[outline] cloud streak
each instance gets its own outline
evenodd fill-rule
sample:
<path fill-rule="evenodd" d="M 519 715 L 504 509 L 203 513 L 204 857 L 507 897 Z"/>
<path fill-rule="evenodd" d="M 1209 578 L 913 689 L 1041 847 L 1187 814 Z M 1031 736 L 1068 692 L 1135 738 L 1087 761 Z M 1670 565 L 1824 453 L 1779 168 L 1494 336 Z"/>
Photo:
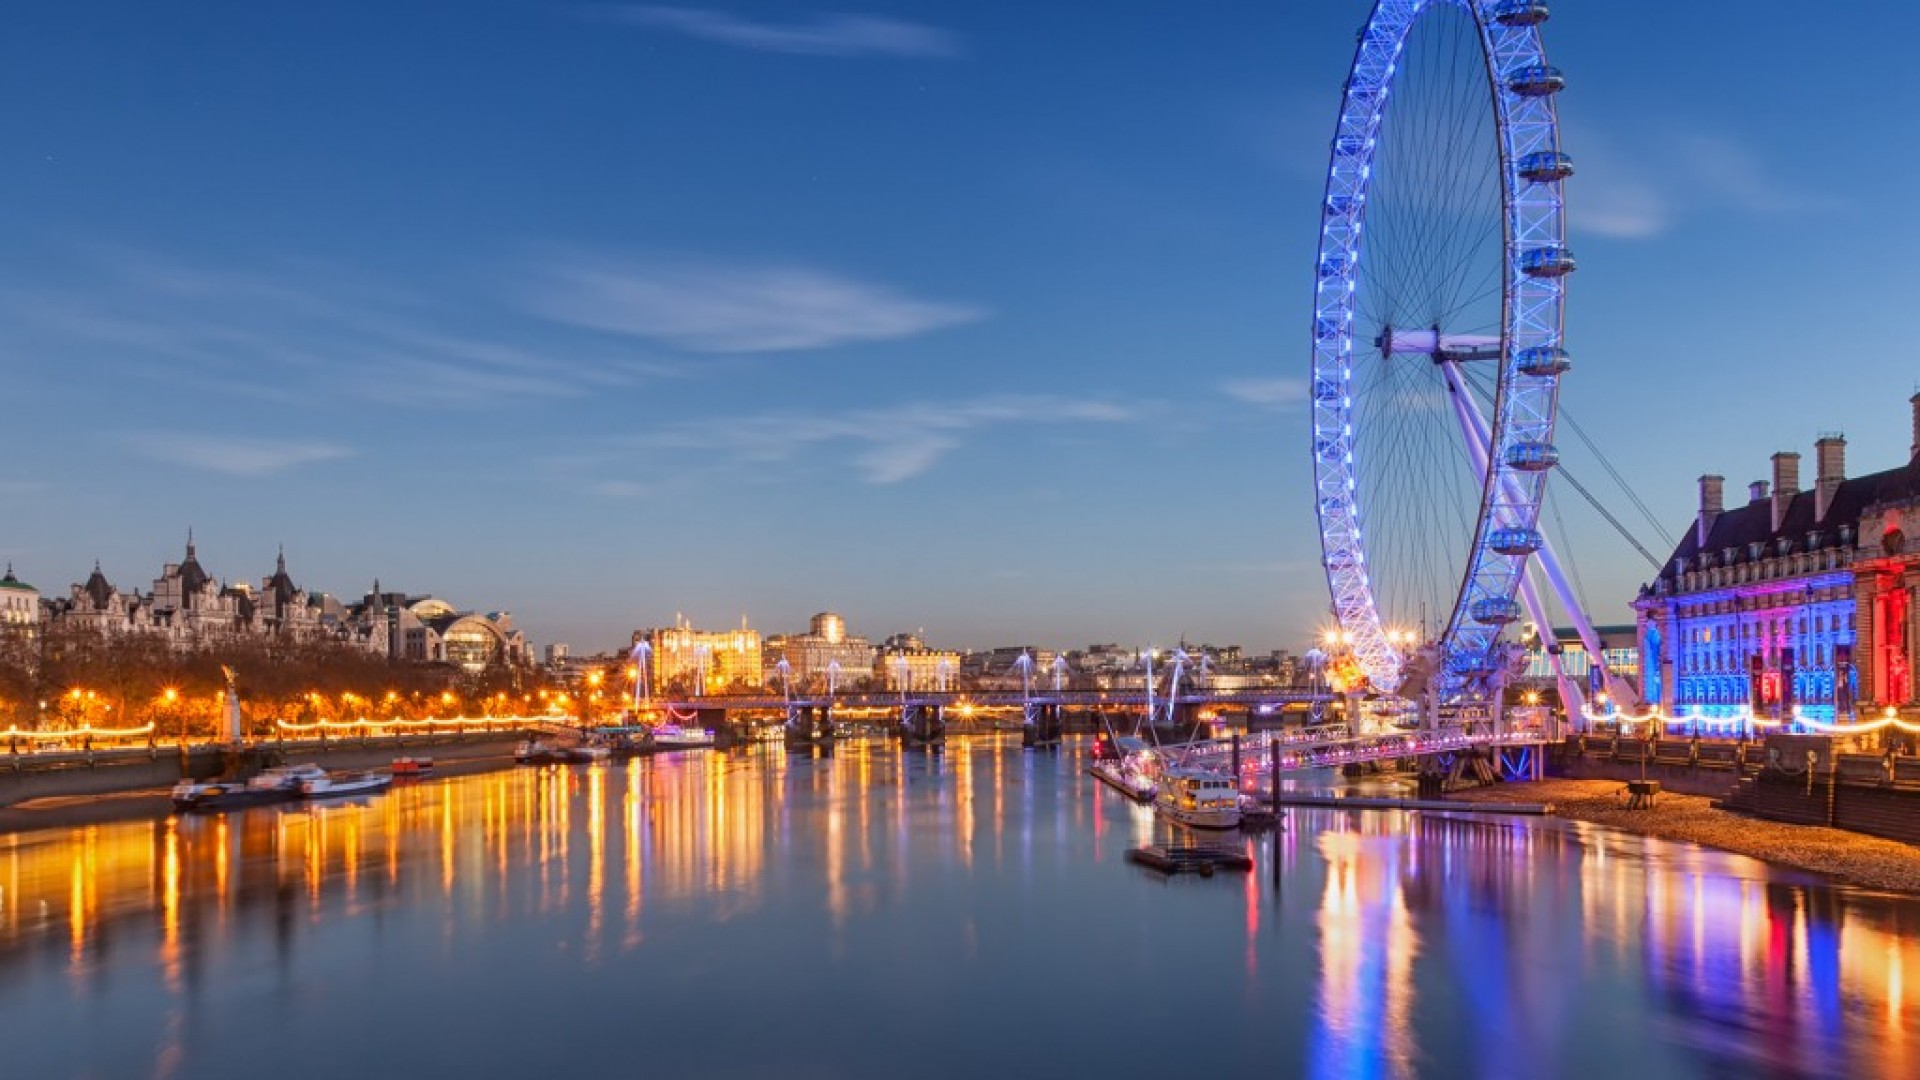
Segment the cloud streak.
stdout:
<path fill-rule="evenodd" d="M 669 6 L 635 5 L 603 8 L 606 17 L 624 23 L 676 32 L 692 38 L 758 51 L 816 57 L 852 57 L 873 56 L 939 58 L 957 58 L 963 50 L 958 35 L 938 27 L 891 18 L 860 14 L 821 13 L 804 23 L 780 24 L 750 20 L 717 10 Z"/>
<path fill-rule="evenodd" d="M 925 474 L 975 436 L 989 430 L 1038 423 L 1118 423 L 1133 419 L 1132 411 L 1110 402 L 1049 397 L 1023 398 L 995 397 L 956 402 L 925 402 L 852 410 L 836 414 L 778 412 L 728 418 L 714 417 L 667 426 L 622 443 L 623 448 L 723 458 L 736 466 L 764 467 L 793 461 L 809 452 L 837 447 L 851 451 L 840 459 L 870 485 L 894 485 Z"/>
<path fill-rule="evenodd" d="M 276 404 L 327 401 L 409 408 L 475 408 L 518 402 L 569 399 L 676 374 L 675 366 L 629 343 L 614 345 L 578 333 L 569 337 L 548 323 L 505 308 L 495 298 L 462 304 L 428 299 L 357 273 L 308 267 L 214 271 L 142 252 L 115 250 L 98 254 L 87 266 L 86 287 L 60 287 L 40 282 L 0 282 L 0 347 L 16 353 L 95 360 L 123 374 Z M 512 292 L 525 290 L 525 273 Z"/>
<path fill-rule="evenodd" d="M 1568 213 L 1573 231 L 1617 239 L 1648 239 L 1668 233 L 1683 217 L 1698 213 L 1729 212 L 1756 217 L 1828 212 L 1838 207 L 1833 199 L 1800 191 L 1777 176 L 1758 153 L 1731 136 L 1704 132 L 1656 134 L 1637 147 L 1624 147 L 1598 132 L 1575 128 L 1565 139 L 1575 157 L 1576 177 L 1569 192 Z"/>
<path fill-rule="evenodd" d="M 913 298 L 882 285 L 861 282 L 826 271 L 800 266 L 740 267 L 696 263 L 622 262 L 596 256 L 556 261 L 531 296 L 531 308 L 542 315 L 571 326 L 652 341 L 695 353 L 754 353 L 811 350 L 849 344 L 907 338 L 985 318 L 985 310 L 970 305 Z"/>
<path fill-rule="evenodd" d="M 126 444 L 138 453 L 156 460 L 237 477 L 263 477 L 303 465 L 349 457 L 353 452 L 341 445 L 323 442 L 157 432 L 127 435 Z"/>
<path fill-rule="evenodd" d="M 1289 378 L 1244 378 L 1226 381 L 1220 385 L 1221 391 L 1236 400 L 1259 407 L 1278 410 L 1287 409 L 1304 401 L 1306 397 L 1306 385 L 1304 380 Z"/>

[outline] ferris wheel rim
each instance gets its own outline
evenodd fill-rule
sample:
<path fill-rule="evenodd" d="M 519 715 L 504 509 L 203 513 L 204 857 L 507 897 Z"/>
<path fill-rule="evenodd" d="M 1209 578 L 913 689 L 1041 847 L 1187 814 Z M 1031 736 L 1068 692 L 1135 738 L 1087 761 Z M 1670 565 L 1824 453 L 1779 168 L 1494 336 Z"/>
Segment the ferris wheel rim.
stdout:
<path fill-rule="evenodd" d="M 1536 547 L 1546 474 L 1557 454 L 1552 443 L 1562 362 L 1522 362 L 1522 357 L 1564 359 L 1564 276 L 1574 265 L 1566 246 L 1561 182 L 1570 174 L 1570 160 L 1561 152 L 1554 98 L 1565 80 L 1547 61 L 1539 30 L 1548 9 L 1539 0 L 1378 0 L 1363 27 L 1345 85 L 1323 200 L 1313 328 L 1313 377 L 1310 387 L 1317 514 L 1325 569 L 1344 645 L 1369 683 L 1388 691 L 1398 689 L 1409 653 L 1383 623 L 1368 563 L 1354 453 L 1354 314 L 1374 153 L 1401 52 L 1421 15 L 1436 4 L 1460 8 L 1472 18 L 1490 88 L 1499 161 L 1502 243 L 1499 373 L 1488 431 L 1488 459 L 1465 572 L 1439 642 L 1442 691 L 1456 696 L 1497 666 L 1497 649 L 1506 620 L 1511 622 L 1527 558 Z"/>

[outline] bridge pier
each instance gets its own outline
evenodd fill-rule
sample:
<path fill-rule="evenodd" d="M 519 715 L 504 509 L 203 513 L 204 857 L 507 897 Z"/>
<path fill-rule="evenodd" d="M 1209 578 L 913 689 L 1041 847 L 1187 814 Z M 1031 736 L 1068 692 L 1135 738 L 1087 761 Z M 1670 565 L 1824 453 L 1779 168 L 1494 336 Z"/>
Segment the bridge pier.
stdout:
<path fill-rule="evenodd" d="M 1024 707 L 1022 747 L 1028 749 L 1057 747 L 1060 743 L 1064 726 L 1061 705 L 1056 702 L 1029 702 Z"/>
<path fill-rule="evenodd" d="M 902 708 L 902 719 L 899 731 L 899 736 L 904 747 L 932 749 L 943 744 L 945 739 L 944 709 L 942 705 L 929 701 L 905 703 Z"/>
<path fill-rule="evenodd" d="M 789 750 L 806 750 L 818 745 L 831 750 L 834 740 L 832 708 L 830 704 L 802 704 L 789 706 L 783 736 Z"/>

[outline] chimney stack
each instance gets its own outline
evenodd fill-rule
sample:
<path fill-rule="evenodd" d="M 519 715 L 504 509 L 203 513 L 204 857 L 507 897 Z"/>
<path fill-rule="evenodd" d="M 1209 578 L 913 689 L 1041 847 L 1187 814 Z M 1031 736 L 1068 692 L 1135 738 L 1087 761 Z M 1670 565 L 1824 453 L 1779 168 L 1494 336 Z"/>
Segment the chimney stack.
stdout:
<path fill-rule="evenodd" d="M 1839 433 L 1829 433 L 1821 436 L 1816 442 L 1816 523 L 1823 523 L 1839 487 L 1845 478 L 1845 437 Z"/>
<path fill-rule="evenodd" d="M 1724 477 L 1716 475 L 1704 475 L 1699 478 L 1699 513 L 1697 523 L 1697 545 L 1703 549 L 1714 522 L 1724 509 L 1723 497 Z"/>
<path fill-rule="evenodd" d="M 1912 412 L 1913 441 L 1910 447 L 1910 457 L 1920 455 L 1920 390 L 1909 399 Z"/>
<path fill-rule="evenodd" d="M 1780 530 L 1790 504 L 1799 491 L 1799 463 L 1800 455 L 1796 452 L 1786 451 L 1775 453 L 1771 458 L 1773 469 L 1771 531 L 1776 533 Z"/>
<path fill-rule="evenodd" d="M 1750 503 L 1765 501 L 1769 498 L 1769 485 L 1767 481 L 1756 481 L 1749 484 L 1749 493 Z"/>

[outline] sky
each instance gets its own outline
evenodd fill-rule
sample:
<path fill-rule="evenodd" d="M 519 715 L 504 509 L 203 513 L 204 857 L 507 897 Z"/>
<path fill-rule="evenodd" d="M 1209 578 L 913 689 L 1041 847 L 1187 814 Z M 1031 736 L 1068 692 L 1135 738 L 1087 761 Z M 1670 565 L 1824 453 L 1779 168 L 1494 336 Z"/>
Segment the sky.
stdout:
<path fill-rule="evenodd" d="M 471 0 L 304 4 L 64 0 L 10 4 L 0 36 L 0 401 L 0 553 L 44 593 L 62 595 L 98 561 L 119 587 L 145 589 L 193 530 L 208 570 L 232 581 L 270 575 L 279 544 L 303 587 L 356 598 L 372 583 L 513 616 L 535 641 L 595 651 L 674 618 L 792 633 L 829 608 L 869 637 L 919 629 L 937 645 L 1217 642 L 1295 648 L 1327 620 L 1303 401 L 1320 197 L 1340 86 L 1369 5 L 1360 0 L 731 3 L 718 7 Z M 1559 0 L 1544 31 L 1569 84 L 1560 100 L 1573 250 L 1567 341 L 1577 360 L 1561 399 L 1665 529 L 1616 510 L 1660 556 L 1691 519 L 1698 474 L 1725 473 L 1730 492 L 1766 475 L 1768 454 L 1844 429 L 1854 473 L 1904 463 L 1917 364 L 1919 92 L 1908 73 L 1920 8 L 1878 0 L 1833 18 L 1806 4 Z M 1623 622 L 1647 563 L 1572 506 L 1565 545 L 1597 620 Z"/>

